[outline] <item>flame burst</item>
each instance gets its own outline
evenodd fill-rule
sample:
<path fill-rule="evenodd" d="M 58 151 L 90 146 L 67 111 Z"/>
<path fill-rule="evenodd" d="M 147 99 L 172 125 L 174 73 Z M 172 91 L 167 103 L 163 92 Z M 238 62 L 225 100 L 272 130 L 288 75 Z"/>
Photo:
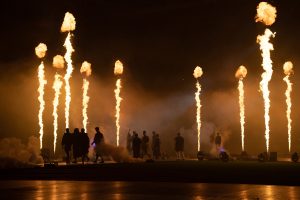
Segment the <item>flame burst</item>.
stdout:
<path fill-rule="evenodd" d="M 260 45 L 260 48 L 262 52 L 262 56 L 263 60 L 262 66 L 265 71 L 261 74 L 262 79 L 260 83 L 260 90 L 262 91 L 263 95 L 265 112 L 264 116 L 265 120 L 265 130 L 266 148 L 268 153 L 269 151 L 269 131 L 270 133 L 269 124 L 270 118 L 269 114 L 270 106 L 270 100 L 269 96 L 270 94 L 269 87 L 269 83 L 272 77 L 273 72 L 272 65 L 272 61 L 270 57 L 270 51 L 273 50 L 273 45 L 269 42 L 270 38 L 271 37 L 275 37 L 275 34 L 273 33 L 268 29 L 266 29 L 264 35 L 258 35 L 257 37 L 257 41 Z"/>
<path fill-rule="evenodd" d="M 71 77 L 73 70 L 72 61 L 71 57 L 74 50 L 72 46 L 71 39 L 72 34 L 69 32 L 75 30 L 75 26 L 76 24 L 74 16 L 70 13 L 68 11 L 65 15 L 65 17 L 63 23 L 61 27 L 61 32 L 68 32 L 68 34 L 64 44 L 64 46 L 66 49 L 66 54 L 65 52 L 64 59 L 66 60 L 67 64 L 67 68 L 66 73 L 64 77 L 65 83 L 65 91 L 66 95 L 65 106 L 65 120 L 66 128 L 69 128 L 69 114 L 71 98 L 71 94 L 70 83 L 69 81 Z"/>
<path fill-rule="evenodd" d="M 285 92 L 287 108 L 286 113 L 287 118 L 288 122 L 288 137 L 289 153 L 291 150 L 291 122 L 292 124 L 291 115 L 291 109 L 292 105 L 291 101 L 292 83 L 291 83 L 289 78 L 293 73 L 293 66 L 292 62 L 289 61 L 285 63 L 283 67 L 285 75 L 286 75 L 283 80 L 286 82 L 287 86 L 287 88 Z"/>
<path fill-rule="evenodd" d="M 116 102 L 116 113 L 115 117 L 116 117 L 117 137 L 117 146 L 119 146 L 119 140 L 120 124 L 119 125 L 120 117 L 120 106 L 122 99 L 120 96 L 120 92 L 122 87 L 121 84 L 121 79 L 119 78 L 116 82 L 116 89 L 114 90 L 115 94 Z M 118 59 L 115 63 L 114 74 L 117 75 L 121 75 L 123 72 L 123 65 Z"/>
<path fill-rule="evenodd" d="M 239 97 L 240 115 L 241 133 L 241 137 L 242 151 L 244 151 L 244 131 L 245 117 L 245 113 L 244 96 L 244 87 L 243 80 L 246 76 L 247 74 L 247 70 L 244 66 L 240 66 L 237 71 L 235 75 L 235 77 L 239 79 L 238 88 L 239 93 Z"/>
<path fill-rule="evenodd" d="M 201 117 L 200 113 L 201 107 L 200 95 L 201 89 L 201 85 L 199 83 L 198 78 L 200 78 L 202 76 L 203 72 L 201 67 L 197 66 L 194 70 L 193 76 L 197 79 L 196 88 L 197 88 L 197 92 L 195 94 L 196 105 L 197 109 L 196 114 L 197 127 L 198 145 L 198 151 L 200 151 L 200 138 L 201 120 L 200 116 Z"/>
<path fill-rule="evenodd" d="M 276 7 L 274 7 L 266 2 L 260 2 L 258 6 L 257 7 L 257 14 L 255 18 L 256 22 L 261 22 L 268 26 L 272 25 L 275 22 L 276 18 L 276 11 L 277 13 Z"/>
<path fill-rule="evenodd" d="M 65 60 L 64 62 L 64 57 L 60 55 L 56 55 L 53 59 L 53 67 L 57 68 L 58 69 L 63 69 L 64 68 Z"/>
<path fill-rule="evenodd" d="M 83 88 L 82 86 L 83 92 L 83 98 L 82 102 L 83 110 L 82 108 L 83 120 L 83 126 L 86 131 L 87 129 L 88 118 L 87 111 L 89 99 L 88 92 L 89 85 L 89 82 L 86 77 L 85 79 L 84 77 L 83 82 Z M 85 73 L 87 77 L 91 75 L 91 64 L 85 61 L 82 64 L 80 71 L 81 73 Z"/>
<path fill-rule="evenodd" d="M 40 128 L 39 132 L 40 136 L 40 149 L 44 148 L 43 147 L 43 137 L 44 133 L 43 126 L 43 114 L 45 106 L 44 95 L 44 89 L 47 82 L 45 79 L 44 65 L 42 61 L 38 68 L 38 73 L 39 85 L 38 89 L 39 95 L 38 100 L 40 104 L 40 106 L 38 116 L 39 124 Z M 46 55 L 47 47 L 45 44 L 41 43 L 35 48 L 35 53 L 39 58 L 43 58 Z"/>
<path fill-rule="evenodd" d="M 53 88 L 55 92 L 55 96 L 53 102 L 53 112 L 52 114 L 54 118 L 53 127 L 54 125 L 54 152 L 55 154 L 57 139 L 58 121 L 58 117 L 57 110 L 59 103 L 60 90 L 61 90 L 63 83 L 61 79 L 63 78 L 58 74 L 55 74 L 55 77 L 52 89 Z"/>

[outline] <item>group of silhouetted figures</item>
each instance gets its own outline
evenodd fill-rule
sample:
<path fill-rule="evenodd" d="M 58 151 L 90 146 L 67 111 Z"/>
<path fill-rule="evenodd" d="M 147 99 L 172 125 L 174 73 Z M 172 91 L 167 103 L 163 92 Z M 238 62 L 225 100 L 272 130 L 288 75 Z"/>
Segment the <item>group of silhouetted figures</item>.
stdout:
<path fill-rule="evenodd" d="M 82 128 L 80 132 L 78 128 L 74 128 L 74 133 L 70 133 L 70 131 L 68 127 L 62 138 L 62 142 L 61 143 L 66 155 L 66 163 L 70 165 L 70 163 L 71 152 L 73 152 L 73 159 L 74 159 L 73 163 L 77 163 L 77 159 L 80 157 L 83 165 L 85 161 L 89 161 L 88 152 L 89 152 L 90 142 L 89 138 L 87 133 L 86 133 L 84 128 Z M 94 148 L 96 154 L 96 158 L 94 162 L 98 162 L 97 161 L 99 157 L 101 158 L 101 162 L 104 162 L 102 155 L 102 150 L 104 141 L 104 137 L 102 133 L 100 131 L 99 126 L 95 128 L 96 131 L 93 142 L 90 144 L 95 147 Z"/>
<path fill-rule="evenodd" d="M 128 132 L 127 137 L 127 149 L 130 154 L 135 158 L 145 158 L 157 160 L 163 157 L 164 159 L 164 155 L 162 155 L 161 150 L 161 143 L 159 135 L 154 130 L 152 133 L 151 149 L 150 151 L 150 139 L 145 130 L 144 130 L 141 138 L 139 137 L 137 132 L 133 131 L 133 133 Z M 184 139 L 179 132 L 175 138 L 175 149 L 178 161 L 179 160 L 184 160 Z M 151 154 L 150 152 L 152 150 Z"/>

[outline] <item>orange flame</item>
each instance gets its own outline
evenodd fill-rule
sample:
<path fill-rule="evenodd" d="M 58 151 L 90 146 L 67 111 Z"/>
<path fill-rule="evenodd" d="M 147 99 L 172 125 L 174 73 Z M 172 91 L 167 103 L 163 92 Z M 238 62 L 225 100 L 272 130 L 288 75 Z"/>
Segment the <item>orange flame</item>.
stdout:
<path fill-rule="evenodd" d="M 116 119 L 116 123 L 117 133 L 116 132 L 117 138 L 117 146 L 119 146 L 120 122 L 120 106 L 122 99 L 120 96 L 120 92 L 122 87 L 121 84 L 121 79 L 119 78 L 116 83 L 116 89 L 114 90 L 115 94 L 116 102 L 116 116 L 115 114 Z M 115 67 L 114 70 L 115 75 L 121 75 L 123 72 L 123 65 L 118 59 L 115 63 Z"/>
<path fill-rule="evenodd" d="M 260 2 L 258 6 L 257 7 L 257 14 L 255 18 L 256 20 L 256 22 L 260 22 L 264 23 L 264 24 L 269 26 L 273 24 L 275 22 L 276 18 L 276 8 L 266 2 Z"/>
<path fill-rule="evenodd" d="M 201 141 L 200 139 L 201 121 L 201 112 L 200 114 L 201 108 L 201 103 L 200 99 L 201 85 L 200 86 L 198 79 L 196 85 L 197 90 L 195 94 L 196 105 L 197 109 L 196 113 L 197 129 L 198 145 L 197 146 L 198 151 L 200 151 L 200 145 Z M 198 66 L 197 66 L 194 71 L 193 76 L 197 79 L 201 77 L 203 73 L 202 68 Z"/>
<path fill-rule="evenodd" d="M 39 124 L 40 128 L 39 132 L 40 138 L 40 147 L 42 150 L 43 146 L 43 138 L 44 132 L 43 127 L 43 114 L 45 106 L 44 95 L 44 89 L 47 82 L 45 79 L 44 64 L 42 61 L 38 68 L 38 77 L 39 81 L 38 94 L 39 92 L 38 100 L 40 104 L 40 106 L 38 116 Z M 41 43 L 35 48 L 35 52 L 36 54 L 39 58 L 43 58 L 46 55 L 47 47 L 45 44 Z"/>
<path fill-rule="evenodd" d="M 75 30 L 76 26 L 76 24 L 75 17 L 70 13 L 69 12 L 65 13 L 65 15 L 64 20 L 61 27 L 61 32 L 69 32 Z"/>
<path fill-rule="evenodd" d="M 269 151 L 269 131 L 270 133 L 269 124 L 270 118 L 269 114 L 270 106 L 270 100 L 269 96 L 270 94 L 269 87 L 269 83 L 272 77 L 273 71 L 272 66 L 272 62 L 270 54 L 270 50 L 274 50 L 273 45 L 269 42 L 270 38 L 271 37 L 275 37 L 275 34 L 270 31 L 269 29 L 266 29 L 264 35 L 258 35 L 257 37 L 257 41 L 260 45 L 260 48 L 262 52 L 262 56 L 263 60 L 262 66 L 265 71 L 265 72 L 261 75 L 262 79 L 260 83 L 260 88 L 263 94 L 264 103 L 265 111 L 264 117 L 265 119 L 265 129 L 266 149 L 268 153 Z"/>
<path fill-rule="evenodd" d="M 62 69 L 64 68 L 65 60 L 64 62 L 64 57 L 60 55 L 55 55 L 57 56 L 53 57 L 53 67 L 57 68 L 58 69 Z"/>
<path fill-rule="evenodd" d="M 83 126 L 86 131 L 87 129 L 88 118 L 87 111 L 89 99 L 88 92 L 89 85 L 89 81 L 85 78 L 83 80 L 83 88 L 82 86 L 83 92 L 83 98 L 82 102 L 83 110 L 82 108 L 83 118 Z M 85 61 L 84 61 L 80 70 L 81 73 L 86 73 L 86 76 L 90 76 L 91 74 L 91 64 Z"/>
<path fill-rule="evenodd" d="M 54 118 L 53 127 L 54 125 L 54 154 L 56 150 L 57 137 L 58 123 L 58 117 L 57 110 L 59 103 L 60 90 L 61 90 L 63 83 L 61 79 L 63 78 L 58 74 L 55 74 L 55 79 L 52 88 L 53 88 L 55 92 L 55 96 L 53 102 L 53 112 L 52 114 Z"/>
<path fill-rule="evenodd" d="M 66 53 L 64 57 L 67 63 L 67 68 L 66 73 L 64 77 L 65 83 L 65 91 L 66 95 L 65 106 L 65 120 L 66 128 L 69 128 L 69 114 L 71 98 L 71 92 L 70 83 L 69 81 L 71 77 L 73 70 L 72 61 L 71 57 L 74 50 L 71 43 L 71 35 L 69 32 L 68 35 L 65 41 L 64 45 L 66 49 Z"/>
<path fill-rule="evenodd" d="M 291 100 L 292 84 L 289 78 L 290 78 L 290 75 L 293 74 L 293 66 L 292 62 L 289 61 L 285 63 L 283 67 L 285 75 L 286 75 L 283 80 L 286 82 L 287 86 L 287 88 L 285 92 L 287 108 L 286 112 L 286 116 L 288 121 L 288 142 L 289 152 L 291 152 L 291 131 L 292 125 L 291 127 L 292 122 L 291 115 L 291 110 L 292 104 Z"/>
<path fill-rule="evenodd" d="M 243 80 L 246 76 L 247 74 L 247 70 L 244 66 L 240 66 L 235 75 L 239 80 L 238 86 L 239 96 L 240 115 L 241 133 L 241 139 L 242 147 L 242 151 L 244 151 L 244 131 L 245 117 L 245 113 L 244 96 L 244 87 Z"/>

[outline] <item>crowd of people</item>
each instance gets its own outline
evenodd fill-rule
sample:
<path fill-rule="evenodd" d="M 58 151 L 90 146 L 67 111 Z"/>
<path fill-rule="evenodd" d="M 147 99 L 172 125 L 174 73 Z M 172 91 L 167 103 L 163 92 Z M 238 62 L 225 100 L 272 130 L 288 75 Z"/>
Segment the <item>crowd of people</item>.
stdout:
<path fill-rule="evenodd" d="M 101 163 L 105 162 L 103 158 L 104 136 L 100 131 L 99 127 L 95 127 L 96 132 L 93 140 L 91 144 L 89 137 L 84 128 L 82 128 L 80 132 L 78 128 L 75 128 L 73 133 L 71 133 L 68 127 L 62 138 L 61 144 L 63 149 L 65 153 L 65 159 L 67 164 L 71 164 L 71 155 L 73 159 L 72 163 L 77 163 L 77 159 L 81 159 L 82 165 L 86 161 L 90 161 L 88 156 L 90 145 L 94 146 L 95 156 L 96 154 L 94 162 L 97 163 L 99 158 Z M 164 158 L 161 152 L 161 143 L 159 135 L 154 130 L 152 133 L 152 137 L 151 141 L 145 130 L 143 131 L 141 139 L 136 131 L 130 132 L 130 129 L 127 135 L 127 144 L 126 146 L 129 154 L 134 158 L 151 159 L 156 160 Z M 184 139 L 179 132 L 175 138 L 175 149 L 177 160 L 184 160 Z"/>
<path fill-rule="evenodd" d="M 70 165 L 71 152 L 73 152 L 73 159 L 74 159 L 73 163 L 77 163 L 77 159 L 80 157 L 83 165 L 85 161 L 89 161 L 89 159 L 88 154 L 90 145 L 90 140 L 87 133 L 86 133 L 84 128 L 83 127 L 79 133 L 79 128 L 75 128 L 73 135 L 70 131 L 68 127 L 62 138 L 62 140 L 61 144 L 63 149 L 64 149 L 66 157 L 66 163 Z M 96 127 L 95 130 L 96 132 L 92 143 L 91 144 L 94 148 L 96 154 L 96 158 L 94 162 L 97 162 L 99 157 L 100 157 L 102 164 L 104 161 L 102 153 L 103 151 L 104 138 L 103 134 L 100 131 L 99 127 Z"/>

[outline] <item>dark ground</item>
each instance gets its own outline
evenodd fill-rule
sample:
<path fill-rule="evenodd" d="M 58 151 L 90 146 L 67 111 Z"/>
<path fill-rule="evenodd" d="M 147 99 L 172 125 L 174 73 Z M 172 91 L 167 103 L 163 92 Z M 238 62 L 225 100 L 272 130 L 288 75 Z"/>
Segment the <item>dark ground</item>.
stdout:
<path fill-rule="evenodd" d="M 210 183 L 228 183 L 251 184 L 284 185 L 300 185 L 300 163 L 284 162 L 270 162 L 260 163 L 256 161 L 232 161 L 225 163 L 218 161 L 160 161 L 162 162 L 144 163 L 112 163 L 80 165 L 61 166 L 50 168 L 41 167 L 17 169 L 0 169 L 0 180 L 75 180 L 98 181 L 135 181 L 168 182 L 187 182 Z"/>

